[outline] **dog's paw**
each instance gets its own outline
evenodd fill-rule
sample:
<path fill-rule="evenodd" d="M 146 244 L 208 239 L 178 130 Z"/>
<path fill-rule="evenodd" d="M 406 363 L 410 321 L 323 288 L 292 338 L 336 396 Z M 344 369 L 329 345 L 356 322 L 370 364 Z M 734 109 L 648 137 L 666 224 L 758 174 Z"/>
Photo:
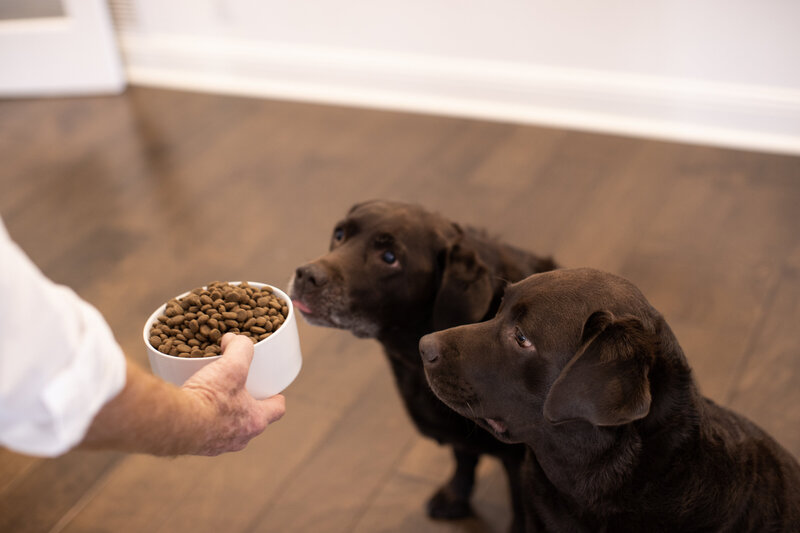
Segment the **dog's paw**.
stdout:
<path fill-rule="evenodd" d="M 459 519 L 468 517 L 472 515 L 472 509 L 469 500 L 455 496 L 449 489 L 449 487 L 445 486 L 438 490 L 430 499 L 427 503 L 427 513 L 429 517 L 434 519 L 451 520 Z"/>

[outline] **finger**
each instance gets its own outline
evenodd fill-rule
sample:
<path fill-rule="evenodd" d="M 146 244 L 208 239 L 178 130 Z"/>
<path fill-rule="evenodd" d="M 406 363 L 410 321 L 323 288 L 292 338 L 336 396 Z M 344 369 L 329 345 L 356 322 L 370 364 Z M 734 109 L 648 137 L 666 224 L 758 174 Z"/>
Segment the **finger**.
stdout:
<path fill-rule="evenodd" d="M 237 335 L 230 333 L 223 337 L 221 345 L 222 347 L 222 359 L 219 361 L 224 361 L 228 364 L 244 367 L 245 374 L 248 371 L 254 355 L 254 350 L 252 341 L 243 335 Z"/>
<path fill-rule="evenodd" d="M 220 341 L 220 346 L 223 351 L 224 351 L 229 342 L 236 337 L 236 334 L 231 332 L 226 332 L 222 337 Z"/>
<path fill-rule="evenodd" d="M 259 401 L 259 403 L 262 408 L 263 414 L 268 424 L 272 423 L 280 419 L 285 413 L 285 397 L 281 394 Z"/>

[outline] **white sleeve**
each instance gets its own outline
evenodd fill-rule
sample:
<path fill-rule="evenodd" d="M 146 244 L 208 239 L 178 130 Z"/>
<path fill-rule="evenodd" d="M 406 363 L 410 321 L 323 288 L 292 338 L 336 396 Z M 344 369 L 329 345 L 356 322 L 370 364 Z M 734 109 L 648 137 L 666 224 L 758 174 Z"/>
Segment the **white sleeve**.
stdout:
<path fill-rule="evenodd" d="M 126 375 L 126 360 L 108 325 L 97 310 L 79 297 L 69 288 L 55 284 L 44 276 L 25 254 L 9 237 L 0 219 L 0 446 L 31 455 L 54 456 L 64 453 L 81 441 L 94 417 L 103 405 L 123 389 Z"/>

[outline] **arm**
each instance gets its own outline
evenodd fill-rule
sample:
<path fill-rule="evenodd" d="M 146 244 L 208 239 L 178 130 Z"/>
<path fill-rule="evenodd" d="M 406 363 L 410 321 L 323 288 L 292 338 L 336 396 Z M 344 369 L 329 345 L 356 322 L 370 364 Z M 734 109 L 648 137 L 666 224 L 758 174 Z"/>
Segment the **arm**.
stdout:
<path fill-rule="evenodd" d="M 67 287 L 57 285 L 45 277 L 8 235 L 0 219 L 0 293 L 3 299 L 0 308 L 0 446 L 31 455 L 57 456 L 80 444 L 84 448 L 106 448 L 163 455 L 192 454 L 214 455 L 244 448 L 248 441 L 285 412 L 283 396 L 256 402 L 245 390 L 244 385 L 253 353 L 252 342 L 232 335 L 223 340 L 224 356 L 200 370 L 181 388 L 170 385 L 148 374 L 126 358 L 101 314 Z"/>
<path fill-rule="evenodd" d="M 103 407 L 93 420 L 79 448 L 90 449 L 100 448 L 163 455 L 193 454 L 198 455 L 214 455 L 243 449 L 249 441 L 284 414 L 286 400 L 280 395 L 263 400 L 255 400 L 244 387 L 253 352 L 252 342 L 244 337 L 227 334 L 222 340 L 223 354 L 220 359 L 201 369 L 181 387 L 175 387 L 147 373 L 128 359 L 126 384 L 123 390 Z"/>

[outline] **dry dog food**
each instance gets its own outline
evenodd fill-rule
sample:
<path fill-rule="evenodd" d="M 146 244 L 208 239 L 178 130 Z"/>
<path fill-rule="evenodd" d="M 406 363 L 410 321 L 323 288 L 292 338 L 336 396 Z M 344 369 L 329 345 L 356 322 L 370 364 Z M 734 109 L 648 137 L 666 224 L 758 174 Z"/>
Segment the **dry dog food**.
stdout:
<path fill-rule="evenodd" d="M 196 288 L 184 297 L 167 302 L 165 310 L 154 322 L 149 332 L 151 345 L 162 353 L 179 357 L 204 357 L 215 356 L 221 354 L 220 339 L 224 333 L 231 332 L 247 336 L 255 343 L 268 337 L 282 325 L 288 314 L 288 305 L 268 287 L 252 287 L 246 281 L 237 286 L 224 282 L 212 282 L 205 288 Z"/>

